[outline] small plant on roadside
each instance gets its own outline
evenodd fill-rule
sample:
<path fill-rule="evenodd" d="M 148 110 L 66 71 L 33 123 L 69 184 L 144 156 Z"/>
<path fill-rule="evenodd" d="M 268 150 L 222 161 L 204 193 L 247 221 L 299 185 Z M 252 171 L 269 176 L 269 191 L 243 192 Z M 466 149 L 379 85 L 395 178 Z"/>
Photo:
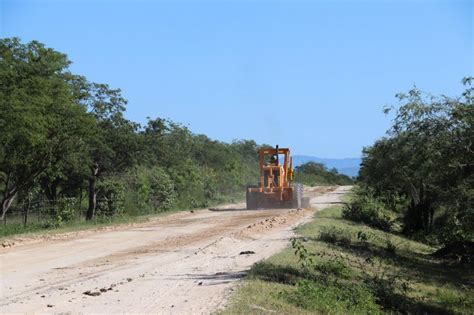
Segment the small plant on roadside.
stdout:
<path fill-rule="evenodd" d="M 437 289 L 435 293 L 436 297 L 437 297 L 438 303 L 444 307 L 454 307 L 459 306 L 463 307 L 467 309 L 474 309 L 474 297 L 467 292 L 464 295 L 462 291 L 460 292 L 454 291 L 444 287 Z"/>
<path fill-rule="evenodd" d="M 356 222 L 361 222 L 384 231 L 389 231 L 391 230 L 395 220 L 395 214 L 385 207 L 384 202 L 376 198 L 370 190 L 362 189 L 358 189 L 353 200 L 348 204 L 344 206 L 342 214 L 343 218 L 349 220 Z"/>
<path fill-rule="evenodd" d="M 362 277 L 364 283 L 370 290 L 376 298 L 377 304 L 378 304 L 385 308 L 395 310 L 403 310 L 405 306 L 399 304 L 401 303 L 398 299 L 399 294 L 406 294 L 410 289 L 410 282 L 404 278 L 401 274 L 392 272 L 383 264 L 383 260 L 373 256 L 369 256 L 363 262 L 359 262 L 359 269 L 362 273 L 361 277 Z M 371 268 L 366 268 L 368 263 Z"/>
<path fill-rule="evenodd" d="M 319 271 L 322 274 L 327 277 L 328 276 L 332 275 L 338 277 L 344 278 L 348 278 L 352 275 L 352 271 L 342 260 L 338 259 L 333 259 L 335 260 L 326 261 L 318 263 L 315 266 L 315 270 Z"/>
<path fill-rule="evenodd" d="M 374 296 L 366 285 L 348 285 L 340 282 L 340 278 L 347 279 L 352 275 L 352 270 L 345 264 L 341 258 L 332 253 L 320 253 L 317 255 L 310 253 L 298 239 L 292 239 L 291 243 L 301 267 L 308 276 L 304 279 L 296 282 L 296 290 L 291 292 L 285 291 L 280 291 L 279 295 L 293 304 L 308 310 L 326 313 L 330 312 L 341 313 L 349 311 L 356 312 L 362 312 L 366 314 L 376 314 L 380 312 Z M 320 262 L 315 262 L 314 256 L 329 258 L 329 260 Z M 309 277 L 310 272 L 314 270 L 320 273 L 321 277 Z M 335 230 L 328 234 L 331 239 L 334 239 Z M 336 242 L 340 242 L 340 238 L 336 238 Z M 342 242 L 347 243 L 347 238 Z"/>
<path fill-rule="evenodd" d="M 367 288 L 363 285 L 349 285 L 341 283 L 325 283 L 308 280 L 302 280 L 297 283 L 295 292 L 283 292 L 282 294 L 291 303 L 305 309 L 319 313 L 341 313 L 380 314 L 379 306 L 376 303 L 375 298 Z"/>
<path fill-rule="evenodd" d="M 58 228 L 62 226 L 66 223 L 74 220 L 76 212 L 78 208 L 78 202 L 76 198 L 60 198 L 53 203 L 49 208 L 48 213 L 48 219 L 41 223 L 41 227 L 45 229 L 54 229 Z"/>
<path fill-rule="evenodd" d="M 319 239 L 320 240 L 325 242 L 339 245 L 344 246 L 348 246 L 351 244 L 352 240 L 351 234 L 341 229 L 339 229 L 332 227 L 333 228 L 328 228 L 324 229 L 320 232 Z"/>
<path fill-rule="evenodd" d="M 391 239 L 387 238 L 385 244 L 385 249 L 388 253 L 393 254 L 395 254 L 397 249 L 396 245 L 393 243 Z"/>
<path fill-rule="evenodd" d="M 295 238 L 294 237 L 291 241 L 292 248 L 294 249 L 294 252 L 298 259 L 298 261 L 302 269 L 307 271 L 308 270 L 314 267 L 314 254 L 310 253 L 301 242 L 301 241 Z"/>
<path fill-rule="evenodd" d="M 68 222 L 73 220 L 75 216 L 76 212 L 78 208 L 78 202 L 77 198 L 64 198 L 59 200 L 56 207 L 56 211 L 57 219 L 61 222 Z"/>
<path fill-rule="evenodd" d="M 358 231 L 357 236 L 358 241 L 362 244 L 364 248 L 368 248 L 369 246 L 369 241 L 368 243 L 369 237 L 370 236 L 366 233 L 362 231 Z"/>
<path fill-rule="evenodd" d="M 97 188 L 97 196 L 98 198 L 96 211 L 98 216 L 107 217 L 111 217 L 118 214 L 122 214 L 124 209 L 125 193 L 125 188 L 124 184 L 120 180 L 113 178 L 108 178 L 98 183 Z"/>

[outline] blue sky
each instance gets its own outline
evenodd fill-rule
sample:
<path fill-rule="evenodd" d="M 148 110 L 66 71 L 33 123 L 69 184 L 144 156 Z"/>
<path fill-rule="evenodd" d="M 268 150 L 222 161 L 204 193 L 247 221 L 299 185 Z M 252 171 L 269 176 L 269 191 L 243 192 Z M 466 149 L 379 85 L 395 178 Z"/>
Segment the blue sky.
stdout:
<path fill-rule="evenodd" d="M 362 148 L 383 135 L 391 120 L 382 113 L 383 105 L 396 104 L 395 93 L 409 90 L 415 84 L 422 89 L 436 94 L 459 95 L 463 89 L 460 83 L 463 76 L 474 75 L 473 1 L 160 1 L 18 1 L 0 0 L 0 37 L 18 36 L 26 42 L 35 39 L 68 55 L 73 62 L 71 69 L 95 82 L 107 83 L 122 90 L 129 103 L 126 115 L 129 119 L 144 123 L 147 116 L 168 118 L 186 125 L 195 133 L 203 133 L 218 140 L 254 139 L 259 143 L 278 144 L 291 147 L 294 153 L 336 158 L 360 156 Z"/>

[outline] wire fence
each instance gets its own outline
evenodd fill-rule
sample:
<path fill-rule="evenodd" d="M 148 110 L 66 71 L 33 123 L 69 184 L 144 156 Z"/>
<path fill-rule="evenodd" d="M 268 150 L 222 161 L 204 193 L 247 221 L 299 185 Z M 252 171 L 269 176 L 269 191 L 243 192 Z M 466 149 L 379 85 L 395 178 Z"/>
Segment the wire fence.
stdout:
<path fill-rule="evenodd" d="M 30 200 L 14 203 L 8 210 L 0 224 L 4 227 L 12 225 L 21 225 L 26 226 L 34 224 L 46 224 L 57 221 L 66 221 L 79 220 L 85 217 L 87 209 L 87 204 L 85 201 L 78 198 L 63 198 L 55 200 L 40 199 L 36 200 Z"/>

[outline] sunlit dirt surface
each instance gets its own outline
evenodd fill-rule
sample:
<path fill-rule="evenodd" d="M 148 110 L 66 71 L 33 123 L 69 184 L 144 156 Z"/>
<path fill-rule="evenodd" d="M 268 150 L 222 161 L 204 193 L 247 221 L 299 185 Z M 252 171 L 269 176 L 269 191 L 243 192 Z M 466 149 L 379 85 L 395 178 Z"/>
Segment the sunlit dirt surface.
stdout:
<path fill-rule="evenodd" d="M 208 314 L 224 306 L 235 285 L 252 264 L 277 252 L 286 246 L 293 233 L 293 227 L 311 219 L 314 210 L 278 209 L 256 210 L 245 210 L 245 204 L 231 204 L 216 209 L 177 213 L 148 222 L 129 226 L 71 233 L 52 237 L 21 240 L 20 245 L 0 250 L 0 310 L 2 314 L 19 313 L 138 313 Z M 337 187 L 319 187 L 307 188 L 305 194 L 310 197 L 313 209 L 320 209 L 341 202 L 341 197 L 349 191 L 350 186 Z"/>

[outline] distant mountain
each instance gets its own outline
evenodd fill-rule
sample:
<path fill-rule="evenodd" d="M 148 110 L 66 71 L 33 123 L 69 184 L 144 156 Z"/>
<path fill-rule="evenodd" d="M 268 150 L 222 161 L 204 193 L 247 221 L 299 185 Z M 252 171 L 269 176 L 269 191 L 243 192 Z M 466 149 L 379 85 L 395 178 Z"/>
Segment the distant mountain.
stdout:
<path fill-rule="evenodd" d="M 357 176 L 360 168 L 361 158 L 345 158 L 341 159 L 321 158 L 311 156 L 299 155 L 294 155 L 293 158 L 293 166 L 295 167 L 300 165 L 311 161 L 324 164 L 328 169 L 336 168 L 339 173 L 347 175 L 352 177 Z"/>

